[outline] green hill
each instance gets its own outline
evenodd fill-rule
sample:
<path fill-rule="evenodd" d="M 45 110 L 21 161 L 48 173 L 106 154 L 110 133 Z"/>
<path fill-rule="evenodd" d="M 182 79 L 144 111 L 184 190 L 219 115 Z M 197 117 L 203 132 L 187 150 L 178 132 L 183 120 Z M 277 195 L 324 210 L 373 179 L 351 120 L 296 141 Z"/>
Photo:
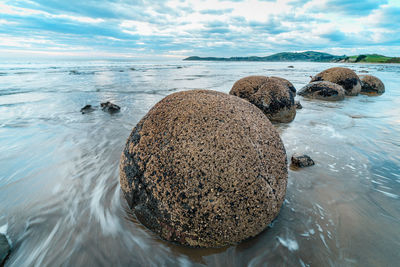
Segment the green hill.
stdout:
<path fill-rule="evenodd" d="M 382 55 L 374 54 L 368 54 L 364 55 L 358 55 L 347 57 L 349 58 L 345 61 L 347 62 L 351 62 L 356 63 L 360 62 L 361 63 L 400 63 L 400 58 L 398 57 L 387 57 Z"/>
<path fill-rule="evenodd" d="M 244 57 L 232 57 L 228 58 L 214 57 L 203 57 L 193 56 L 183 59 L 186 60 L 192 60 L 213 61 L 271 61 L 269 62 L 278 61 L 298 61 L 321 62 L 327 62 L 338 61 L 342 60 L 346 58 L 346 56 L 337 56 L 326 53 L 311 51 L 307 51 L 305 52 L 285 52 L 274 54 L 269 56 L 261 57 L 256 56 Z"/>
<path fill-rule="evenodd" d="M 372 54 L 349 56 L 338 56 L 320 52 L 310 51 L 304 52 L 287 52 L 277 53 L 269 56 L 261 57 L 256 56 L 242 57 L 231 57 L 227 58 L 221 57 L 204 57 L 192 56 L 184 59 L 184 60 L 191 61 L 197 60 L 198 61 L 249 61 L 272 62 L 279 62 L 286 61 L 291 62 L 295 61 L 312 62 L 330 62 L 367 63 L 400 63 L 400 57 L 388 57 L 381 55 L 376 54 Z"/>

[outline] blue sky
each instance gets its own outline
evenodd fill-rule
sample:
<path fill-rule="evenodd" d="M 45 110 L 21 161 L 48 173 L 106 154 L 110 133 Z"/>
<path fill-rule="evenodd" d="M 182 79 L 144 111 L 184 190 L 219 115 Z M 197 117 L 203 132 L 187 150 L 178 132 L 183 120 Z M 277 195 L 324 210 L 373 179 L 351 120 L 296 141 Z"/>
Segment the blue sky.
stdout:
<path fill-rule="evenodd" d="M 0 0 L 0 57 L 59 57 L 122 58 L 137 58 L 156 57 L 179 58 L 192 55 L 207 56 L 232 56 L 269 55 L 277 52 L 314 50 L 327 52 L 339 55 L 348 55 L 364 53 L 377 53 L 394 56 L 400 56 L 400 0 L 366 0 L 362 1 L 340 0 L 279 0 L 275 1 L 259 0 L 236 0 L 226 1 L 208 0 L 200 1 L 178 0 L 46 0 Z"/>

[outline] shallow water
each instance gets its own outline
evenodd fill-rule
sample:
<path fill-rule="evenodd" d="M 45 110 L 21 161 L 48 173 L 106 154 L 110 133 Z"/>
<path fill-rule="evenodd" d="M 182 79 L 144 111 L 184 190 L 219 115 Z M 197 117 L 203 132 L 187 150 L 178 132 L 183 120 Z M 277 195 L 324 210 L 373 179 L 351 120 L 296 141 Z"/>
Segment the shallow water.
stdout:
<path fill-rule="evenodd" d="M 400 65 L 342 64 L 358 72 L 365 71 L 382 79 L 386 86 L 386 93 L 378 97 L 356 96 L 337 103 L 303 99 L 298 96 L 303 106 L 292 123 L 276 125 L 284 142 L 289 157 L 295 152 L 307 153 L 315 160 L 316 166 L 299 170 L 290 170 L 286 199 L 278 217 L 269 228 L 258 236 L 235 246 L 219 249 L 194 249 L 182 247 L 161 240 L 135 220 L 120 192 L 118 168 L 119 158 L 130 131 L 154 104 L 167 95 L 178 91 L 201 88 L 228 92 L 237 79 L 250 75 L 264 75 L 285 77 L 299 89 L 310 81 L 309 76 L 329 67 L 343 65 L 318 63 L 206 62 L 166 62 L 80 61 L 82 62 L 0 63 L 0 232 L 6 232 L 14 248 L 5 266 L 120 266 L 131 265 L 160 266 L 189 266 L 206 264 L 212 266 L 264 266 L 268 265 L 309 266 L 396 266 L 400 260 L 400 102 Z M 87 104 L 98 105 L 106 100 L 121 105 L 121 112 L 113 115 L 97 110 L 89 114 L 80 114 L 80 108 Z"/>

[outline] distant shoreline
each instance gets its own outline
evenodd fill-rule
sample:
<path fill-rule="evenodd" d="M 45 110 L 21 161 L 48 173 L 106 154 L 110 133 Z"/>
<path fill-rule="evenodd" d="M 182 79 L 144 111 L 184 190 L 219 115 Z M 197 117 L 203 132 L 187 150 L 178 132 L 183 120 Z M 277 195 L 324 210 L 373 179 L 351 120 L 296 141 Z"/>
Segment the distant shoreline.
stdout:
<path fill-rule="evenodd" d="M 187 61 L 206 61 L 241 62 L 293 62 L 297 61 L 300 62 L 325 62 L 348 63 L 400 63 L 400 57 L 389 57 L 381 55 L 375 54 L 348 56 L 344 55 L 340 56 L 333 55 L 326 53 L 311 51 L 297 53 L 295 52 L 286 52 L 274 54 L 269 56 L 261 57 L 257 56 L 241 57 L 205 57 L 191 56 L 182 60 Z"/>

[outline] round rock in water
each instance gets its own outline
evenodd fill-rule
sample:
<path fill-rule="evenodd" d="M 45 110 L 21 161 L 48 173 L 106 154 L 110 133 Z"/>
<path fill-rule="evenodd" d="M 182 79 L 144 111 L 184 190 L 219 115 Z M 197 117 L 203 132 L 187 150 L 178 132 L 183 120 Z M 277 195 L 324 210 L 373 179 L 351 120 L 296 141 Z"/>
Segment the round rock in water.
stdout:
<path fill-rule="evenodd" d="M 312 82 L 303 87 L 297 94 L 307 98 L 308 98 L 324 100 L 333 101 L 339 101 L 344 99 L 345 97 L 345 91 L 342 86 L 339 85 L 331 82 L 321 81 L 317 81 L 319 82 Z"/>
<path fill-rule="evenodd" d="M 219 247 L 238 243 L 263 231 L 277 215 L 284 199 L 287 182 L 287 166 L 286 153 L 282 142 L 275 128 L 260 110 L 248 102 L 235 96 L 208 90 L 193 90 L 169 95 L 154 106 L 132 131 L 121 157 L 120 168 L 120 183 L 126 199 L 139 220 L 147 227 L 162 237 L 163 239 L 194 247 Z"/>
<path fill-rule="evenodd" d="M 384 93 L 385 91 L 385 87 L 382 81 L 378 78 L 374 76 L 370 75 L 361 75 L 360 78 L 362 86 L 361 91 L 362 94 L 373 95 L 379 95 Z"/>
<path fill-rule="evenodd" d="M 361 83 L 359 78 L 355 72 L 350 69 L 341 67 L 335 67 L 322 71 L 312 78 L 311 82 L 320 81 L 327 81 L 341 85 L 345 91 L 345 95 L 353 96 L 358 95 L 361 90 Z"/>
<path fill-rule="evenodd" d="M 262 110 L 267 117 L 273 122 L 292 122 L 296 115 L 296 109 L 294 99 L 295 94 L 289 87 L 287 83 L 282 81 L 284 79 L 276 77 L 256 76 L 249 76 L 236 81 L 231 90 L 230 94 L 247 100 Z"/>

